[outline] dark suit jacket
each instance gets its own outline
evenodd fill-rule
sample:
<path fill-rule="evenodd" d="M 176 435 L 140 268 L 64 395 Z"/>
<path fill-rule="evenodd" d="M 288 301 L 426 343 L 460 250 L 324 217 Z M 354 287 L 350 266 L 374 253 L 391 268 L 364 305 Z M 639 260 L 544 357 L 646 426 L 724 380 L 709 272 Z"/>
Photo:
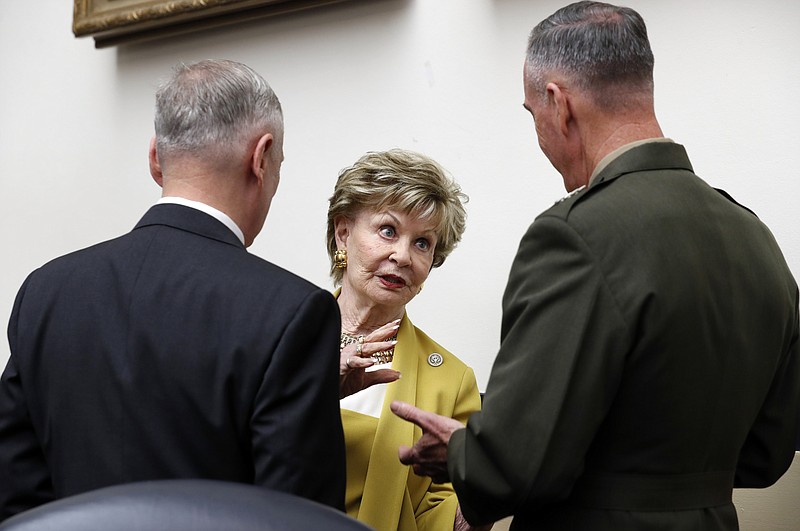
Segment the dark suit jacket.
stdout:
<path fill-rule="evenodd" d="M 448 451 L 450 475 L 467 519 L 475 524 L 514 514 L 512 529 L 646 530 L 651 529 L 726 530 L 738 528 L 731 498 L 732 487 L 770 486 L 787 469 L 794 455 L 800 377 L 797 286 L 770 231 L 750 212 L 695 176 L 682 145 L 652 142 L 626 152 L 604 169 L 588 188 L 567 198 L 536 218 L 523 239 L 511 271 L 503 303 L 502 343 L 486 390 L 483 412 L 472 416 L 466 429 L 455 432 Z"/>
<path fill-rule="evenodd" d="M 131 233 L 55 260 L 30 274 L 17 296 L 8 328 L 11 356 L 0 383 L 0 519 L 49 500 L 113 484 L 163 478 L 206 478 L 264 485 L 343 509 L 345 479 L 343 434 L 338 403 L 338 339 L 340 327 L 338 308 L 331 294 L 284 270 L 249 253 L 230 230 L 211 216 L 183 205 L 154 205 Z"/>

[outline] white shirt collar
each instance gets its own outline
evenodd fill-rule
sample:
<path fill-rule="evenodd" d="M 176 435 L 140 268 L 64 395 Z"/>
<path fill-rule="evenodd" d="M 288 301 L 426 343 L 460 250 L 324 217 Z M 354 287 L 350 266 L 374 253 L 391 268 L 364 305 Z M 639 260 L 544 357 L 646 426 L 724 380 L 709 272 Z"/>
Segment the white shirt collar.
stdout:
<path fill-rule="evenodd" d="M 242 231 L 238 226 L 228 215 L 221 211 L 204 203 L 175 196 L 169 196 L 160 198 L 157 204 L 176 204 L 185 206 L 199 210 L 213 217 L 218 220 L 231 230 L 245 246 L 244 236 Z"/>

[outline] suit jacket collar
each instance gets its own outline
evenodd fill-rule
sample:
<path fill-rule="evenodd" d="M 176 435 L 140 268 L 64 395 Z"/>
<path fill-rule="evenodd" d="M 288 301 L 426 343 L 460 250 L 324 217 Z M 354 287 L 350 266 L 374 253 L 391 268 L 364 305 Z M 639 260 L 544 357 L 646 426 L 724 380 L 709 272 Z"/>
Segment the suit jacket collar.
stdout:
<path fill-rule="evenodd" d="M 694 172 L 684 147 L 680 144 L 669 142 L 654 142 L 640 145 L 624 152 L 620 156 L 609 162 L 607 166 L 593 179 L 590 185 L 590 189 L 615 179 L 624 174 L 640 171 L 667 169 L 676 169 Z"/>
<path fill-rule="evenodd" d="M 158 225 L 167 226 L 199 235 L 208 238 L 233 245 L 245 250 L 244 246 L 232 231 L 217 219 L 203 212 L 193 208 L 181 205 L 168 203 L 155 205 L 149 209 L 135 227 L 134 230 L 148 226 Z"/>

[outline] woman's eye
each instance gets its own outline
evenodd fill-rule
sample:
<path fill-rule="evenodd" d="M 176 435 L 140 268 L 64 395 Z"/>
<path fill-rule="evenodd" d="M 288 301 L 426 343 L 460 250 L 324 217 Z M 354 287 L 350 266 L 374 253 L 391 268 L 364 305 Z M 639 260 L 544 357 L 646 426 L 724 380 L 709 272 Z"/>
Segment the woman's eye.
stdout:
<path fill-rule="evenodd" d="M 389 226 L 384 226 L 380 228 L 380 234 L 385 237 L 390 238 L 394 237 L 395 233 L 395 231 L 393 227 Z"/>
<path fill-rule="evenodd" d="M 423 238 L 421 238 L 417 240 L 416 244 L 418 248 L 424 251 L 426 251 L 430 248 L 430 244 L 428 240 Z"/>

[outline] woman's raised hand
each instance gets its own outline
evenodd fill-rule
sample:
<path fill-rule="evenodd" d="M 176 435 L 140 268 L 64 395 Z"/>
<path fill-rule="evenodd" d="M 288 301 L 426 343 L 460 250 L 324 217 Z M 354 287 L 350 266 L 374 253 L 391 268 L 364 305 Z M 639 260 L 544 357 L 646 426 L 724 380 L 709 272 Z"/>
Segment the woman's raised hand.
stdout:
<path fill-rule="evenodd" d="M 375 356 L 393 348 L 398 342 L 392 338 L 396 335 L 401 319 L 397 319 L 384 325 L 365 336 L 359 336 L 358 340 L 345 346 L 340 353 L 340 399 L 376 384 L 393 382 L 400 378 L 400 373 L 392 369 L 380 369 L 368 372 L 364 370 L 372 366 L 379 361 Z"/>

